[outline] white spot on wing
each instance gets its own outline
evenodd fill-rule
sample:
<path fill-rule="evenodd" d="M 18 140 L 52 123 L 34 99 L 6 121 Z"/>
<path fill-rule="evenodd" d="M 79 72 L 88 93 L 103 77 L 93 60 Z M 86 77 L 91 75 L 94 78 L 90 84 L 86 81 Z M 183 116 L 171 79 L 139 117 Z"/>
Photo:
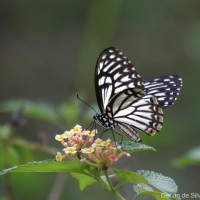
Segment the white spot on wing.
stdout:
<path fill-rule="evenodd" d="M 112 54 L 110 55 L 110 59 L 112 59 L 116 57 L 114 56 L 116 55 Z"/>
<path fill-rule="evenodd" d="M 104 67 L 103 71 L 106 72 L 107 72 L 107 71 L 111 66 L 115 64 L 115 62 L 113 62 L 109 63 L 106 67 Z"/>
<path fill-rule="evenodd" d="M 104 98 L 105 96 L 104 100 L 104 104 L 103 102 L 104 108 L 105 110 L 107 106 L 110 98 L 111 96 L 112 90 L 112 86 L 110 85 L 106 90 L 104 93 Z"/>
<path fill-rule="evenodd" d="M 145 82 L 145 88 L 154 88 L 155 89 L 157 85 L 158 87 L 157 88 L 161 87 L 159 86 L 166 87 L 168 86 L 164 85 L 162 84 L 164 83 L 152 83 L 151 85 L 151 83 L 147 85 L 146 84 Z"/>
<path fill-rule="evenodd" d="M 117 87 L 121 85 L 123 83 L 119 82 L 116 82 L 114 86 Z"/>
<path fill-rule="evenodd" d="M 101 58 L 103 61 L 105 59 L 107 55 L 105 53 Z"/>
<path fill-rule="evenodd" d="M 99 65 L 99 69 L 102 70 L 103 66 L 103 62 L 100 62 Z"/>
<path fill-rule="evenodd" d="M 129 72 L 130 71 L 126 68 L 125 67 L 123 71 L 125 72 Z"/>
<path fill-rule="evenodd" d="M 133 82 L 132 82 L 128 84 L 129 89 L 130 88 L 134 88 L 135 86 Z"/>
<path fill-rule="evenodd" d="M 114 80 L 117 80 L 121 75 L 119 72 L 115 74 L 114 75 Z"/>
<path fill-rule="evenodd" d="M 130 80 L 130 79 L 128 75 L 122 78 L 121 79 L 120 81 L 125 82 L 131 81 Z"/>
<path fill-rule="evenodd" d="M 136 78 L 136 75 L 133 73 L 131 77 L 134 78 Z"/>
<path fill-rule="evenodd" d="M 125 65 L 129 64 L 128 63 L 127 60 L 124 60 L 123 63 Z"/>
<path fill-rule="evenodd" d="M 115 89 L 115 93 L 118 93 L 128 88 L 126 87 L 128 86 L 123 85 L 125 86 L 122 86 L 118 88 Z"/>
<path fill-rule="evenodd" d="M 164 93 L 157 93 L 156 96 L 166 96 L 166 94 Z"/>
<path fill-rule="evenodd" d="M 100 78 L 98 82 L 99 86 L 103 85 L 105 81 L 105 76 L 104 76 Z"/>
<path fill-rule="evenodd" d="M 121 67 L 121 64 L 119 64 L 113 68 L 110 72 L 111 73 Z"/>
<path fill-rule="evenodd" d="M 166 97 L 159 97 L 158 100 L 160 101 L 164 101 Z"/>
<path fill-rule="evenodd" d="M 110 77 L 108 77 L 105 79 L 105 83 L 112 83 L 112 81 Z"/>

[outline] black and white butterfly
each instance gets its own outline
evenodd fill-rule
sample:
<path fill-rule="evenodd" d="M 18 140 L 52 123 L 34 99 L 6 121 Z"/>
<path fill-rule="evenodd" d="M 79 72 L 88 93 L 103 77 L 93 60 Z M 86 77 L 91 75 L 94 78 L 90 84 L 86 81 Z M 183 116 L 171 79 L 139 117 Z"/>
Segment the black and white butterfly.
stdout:
<path fill-rule="evenodd" d="M 146 82 L 143 82 L 141 78 L 130 61 L 120 50 L 114 47 L 111 47 L 106 49 L 100 54 L 96 64 L 95 75 L 95 83 L 96 97 L 101 114 L 97 114 L 93 117 L 96 122 L 107 129 L 114 131 L 116 127 L 123 131 L 125 133 L 133 140 L 139 142 L 141 141 L 136 129 L 138 129 L 149 135 L 154 135 L 155 133 L 160 131 L 163 125 L 163 108 L 173 105 L 179 94 L 182 83 L 182 78 L 178 75 L 168 75 L 159 77 Z"/>

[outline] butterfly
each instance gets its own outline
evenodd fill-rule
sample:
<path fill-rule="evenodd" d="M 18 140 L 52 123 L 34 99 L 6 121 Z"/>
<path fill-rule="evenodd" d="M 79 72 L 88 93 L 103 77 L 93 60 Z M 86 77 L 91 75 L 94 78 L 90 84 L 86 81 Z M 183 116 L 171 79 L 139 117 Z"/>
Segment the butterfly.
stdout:
<path fill-rule="evenodd" d="M 95 71 L 95 77 L 94 75 L 96 98 L 101 114 L 95 114 L 93 118 L 95 122 L 96 122 L 108 130 L 115 131 L 115 127 L 119 129 L 127 135 L 133 141 L 139 142 L 142 141 L 137 131 L 138 129 L 151 136 L 160 131 L 163 125 L 163 109 L 172 106 L 176 100 L 182 86 L 182 78 L 178 75 L 173 74 L 158 77 L 146 82 L 143 81 L 130 60 L 118 49 L 114 47 L 109 47 L 101 52 L 97 60 Z"/>

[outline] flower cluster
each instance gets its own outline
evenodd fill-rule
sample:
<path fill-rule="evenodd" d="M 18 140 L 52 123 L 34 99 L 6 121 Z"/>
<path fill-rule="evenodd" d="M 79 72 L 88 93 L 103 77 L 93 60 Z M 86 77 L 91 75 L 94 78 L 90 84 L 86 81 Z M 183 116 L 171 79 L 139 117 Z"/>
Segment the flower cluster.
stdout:
<path fill-rule="evenodd" d="M 62 156 L 61 152 L 57 152 L 56 159 L 57 161 L 61 161 L 66 158 L 71 158 L 78 157 L 81 161 L 97 167 L 101 167 L 106 169 L 109 167 L 120 158 L 124 155 L 129 156 L 131 155 L 127 153 L 122 150 L 120 146 L 117 146 L 115 142 L 111 142 L 111 139 L 103 140 L 99 138 L 95 139 L 95 133 L 97 132 L 96 130 L 90 131 L 83 130 L 81 126 L 77 124 L 74 128 L 69 131 L 65 131 L 62 135 L 56 135 L 55 139 L 60 142 L 64 146 L 63 150 L 64 154 Z"/>
<path fill-rule="evenodd" d="M 95 132 L 97 130 L 89 131 L 84 131 L 80 125 L 76 125 L 74 128 L 69 131 L 65 131 L 64 133 L 60 135 L 56 135 L 55 138 L 57 141 L 61 142 L 61 143 L 63 147 L 64 155 L 63 154 L 62 156 L 60 152 L 57 153 L 56 158 L 57 161 L 60 161 L 68 157 L 74 157 L 81 153 L 81 149 L 91 144 L 94 140 Z"/>
<path fill-rule="evenodd" d="M 81 161 L 85 162 L 90 165 L 94 166 L 99 167 L 99 166 L 105 169 L 106 169 L 112 165 L 114 165 L 112 164 L 120 159 L 123 155 L 130 156 L 130 154 L 122 150 L 120 146 L 117 146 L 115 142 L 111 142 L 110 139 L 103 141 L 104 140 L 97 138 L 94 142 L 89 148 L 82 149 L 82 153 L 87 154 L 87 157 L 82 158 Z"/>

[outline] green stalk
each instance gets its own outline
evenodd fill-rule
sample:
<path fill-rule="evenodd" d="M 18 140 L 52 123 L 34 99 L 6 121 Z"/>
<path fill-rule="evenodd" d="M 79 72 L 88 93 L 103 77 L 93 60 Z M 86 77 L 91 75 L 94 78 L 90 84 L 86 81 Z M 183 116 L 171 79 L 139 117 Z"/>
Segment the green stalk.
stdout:
<path fill-rule="evenodd" d="M 104 169 L 103 171 L 105 175 L 106 179 L 108 183 L 108 186 L 106 183 L 107 188 L 106 189 L 111 192 L 113 193 L 113 195 L 117 198 L 115 199 L 121 200 L 125 200 L 117 191 L 113 186 L 113 184 L 112 184 L 110 179 L 108 173 L 107 169 Z M 103 180 L 104 184 L 105 184 L 105 183 Z"/>
<path fill-rule="evenodd" d="M 5 176 L 4 183 L 5 190 L 8 200 L 15 200 L 15 196 L 14 195 L 12 183 L 11 179 L 11 175 L 10 174 L 6 174 Z M 9 148 L 9 139 L 11 138 L 7 138 L 6 140 L 2 142 L 4 159 L 4 168 L 7 168 L 11 166 L 10 164 L 10 160 L 9 160 L 10 158 L 8 150 Z"/>

